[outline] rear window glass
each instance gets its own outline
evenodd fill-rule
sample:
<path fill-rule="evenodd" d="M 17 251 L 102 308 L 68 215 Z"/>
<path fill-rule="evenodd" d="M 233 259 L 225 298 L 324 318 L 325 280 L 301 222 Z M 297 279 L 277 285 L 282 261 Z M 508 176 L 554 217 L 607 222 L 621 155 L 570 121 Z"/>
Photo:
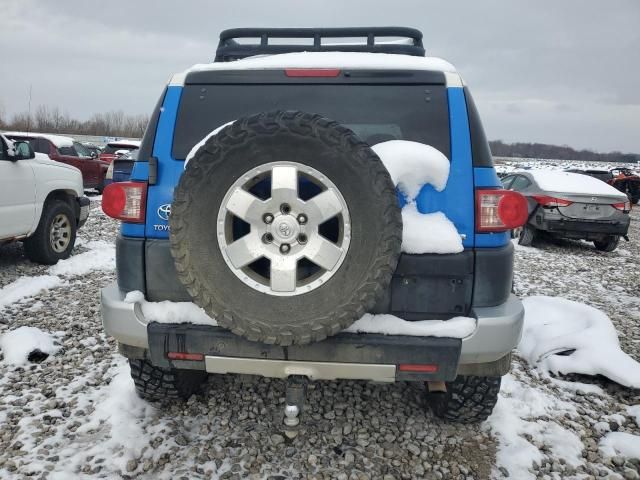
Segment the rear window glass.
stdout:
<path fill-rule="evenodd" d="M 267 111 L 280 110 L 298 110 L 310 113 L 317 113 L 337 121 L 351 129 L 364 141 L 371 145 L 393 139 L 409 140 L 432 145 L 450 158 L 450 141 L 446 87 L 438 85 L 276 85 L 187 85 L 183 92 L 174 135 L 172 157 L 183 160 L 193 146 L 217 127 L 244 116 Z"/>
<path fill-rule="evenodd" d="M 104 149 L 102 153 L 110 154 L 114 154 L 116 152 L 120 150 L 125 150 L 129 151 L 137 149 L 138 148 L 133 146 L 127 145 L 107 145 Z"/>

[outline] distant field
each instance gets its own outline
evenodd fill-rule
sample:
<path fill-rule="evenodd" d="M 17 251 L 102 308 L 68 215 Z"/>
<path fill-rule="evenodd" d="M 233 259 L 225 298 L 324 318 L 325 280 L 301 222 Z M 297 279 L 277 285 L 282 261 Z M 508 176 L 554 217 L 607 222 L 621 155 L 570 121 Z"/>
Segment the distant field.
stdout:
<path fill-rule="evenodd" d="M 592 169 L 609 170 L 618 167 L 625 167 L 640 173 L 640 165 L 627 163 L 605 162 L 589 162 L 574 160 L 538 159 L 505 157 L 494 157 L 494 161 L 496 169 L 499 173 L 506 173 L 517 170 L 526 169 L 537 169 L 562 170 L 574 168 L 583 169 Z"/>

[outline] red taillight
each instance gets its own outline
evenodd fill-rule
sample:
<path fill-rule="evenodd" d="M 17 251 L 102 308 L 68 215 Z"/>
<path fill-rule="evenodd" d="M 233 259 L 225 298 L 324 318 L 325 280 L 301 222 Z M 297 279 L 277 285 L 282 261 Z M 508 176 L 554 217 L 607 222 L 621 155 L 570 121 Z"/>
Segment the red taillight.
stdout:
<path fill-rule="evenodd" d="M 536 201 L 538 203 L 544 207 L 556 208 L 559 207 L 568 206 L 572 204 L 573 202 L 565 199 L 557 198 L 544 195 L 531 195 Z"/>
<path fill-rule="evenodd" d="M 167 352 L 167 358 L 171 360 L 179 360 L 196 361 L 200 361 L 204 360 L 204 355 L 200 353 L 173 352 Z"/>
<path fill-rule="evenodd" d="M 102 208 L 105 214 L 115 219 L 135 223 L 144 223 L 145 219 L 145 213 L 147 184 L 138 182 L 120 182 L 107 185 L 103 191 L 102 202 Z"/>
<path fill-rule="evenodd" d="M 398 367 L 399 371 L 407 372 L 422 373 L 436 373 L 438 370 L 438 365 L 432 364 L 400 364 Z"/>
<path fill-rule="evenodd" d="M 628 212 L 629 211 L 631 210 L 631 202 L 627 201 L 628 202 L 623 202 L 612 204 L 612 206 L 619 210 Z"/>
<path fill-rule="evenodd" d="M 287 77 L 338 77 L 341 71 L 340 69 L 327 68 L 323 69 L 313 69 L 295 68 L 290 69 L 285 69 L 285 73 Z"/>
<path fill-rule="evenodd" d="M 476 191 L 476 230 L 479 232 L 500 232 L 509 230 L 524 225 L 528 218 L 528 205 L 525 197 L 518 193 L 513 191 L 498 189 L 480 189 Z"/>

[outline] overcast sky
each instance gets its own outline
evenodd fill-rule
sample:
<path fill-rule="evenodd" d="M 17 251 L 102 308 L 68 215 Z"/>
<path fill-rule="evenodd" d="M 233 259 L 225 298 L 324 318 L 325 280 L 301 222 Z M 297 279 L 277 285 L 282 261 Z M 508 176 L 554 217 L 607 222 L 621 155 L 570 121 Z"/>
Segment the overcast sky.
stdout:
<path fill-rule="evenodd" d="M 150 113 L 169 75 L 213 58 L 220 30 L 245 26 L 347 26 L 393 25 L 412 26 L 423 31 L 427 54 L 444 58 L 456 66 L 473 92 L 490 139 L 546 142 L 602 151 L 617 150 L 640 153 L 640 0 L 508 1 L 435 2 L 423 0 L 376 1 L 372 0 L 235 0 L 229 1 L 95 0 L 0 0 L 0 103 L 8 115 L 27 108 L 29 85 L 33 85 L 33 104 L 57 105 L 73 116 L 84 119 L 96 112 L 119 109 L 131 114 Z"/>

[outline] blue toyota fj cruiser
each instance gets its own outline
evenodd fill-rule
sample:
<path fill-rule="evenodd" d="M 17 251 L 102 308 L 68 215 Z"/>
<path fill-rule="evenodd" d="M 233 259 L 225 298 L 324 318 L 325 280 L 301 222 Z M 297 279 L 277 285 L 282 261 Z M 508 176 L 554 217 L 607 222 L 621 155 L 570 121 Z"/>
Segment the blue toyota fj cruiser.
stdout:
<path fill-rule="evenodd" d="M 222 31 L 215 61 L 173 76 L 160 98 L 147 129 L 129 182 L 111 184 L 103 194 L 103 210 L 123 222 L 117 242 L 117 283 L 102 290 L 102 314 L 105 331 L 119 342 L 120 352 L 128 358 L 138 393 L 148 399 L 189 397 L 213 373 L 253 374 L 288 379 L 285 426 L 292 431 L 299 422 L 306 380 L 422 381 L 425 399 L 436 415 L 454 421 L 469 422 L 485 420 L 496 403 L 501 377 L 509 370 L 511 352 L 522 334 L 523 306 L 511 292 L 513 259 L 509 230 L 523 223 L 519 195 L 503 190 L 493 167 L 491 155 L 475 105 L 459 74 L 447 62 L 425 56 L 420 32 L 411 28 L 386 28 L 238 29 Z M 416 201 L 420 213 L 443 211 L 459 231 L 465 251 L 454 254 L 401 254 L 402 220 L 398 195 L 387 171 L 370 146 L 389 139 L 408 140 L 434 146 L 450 159 L 449 181 L 442 192 L 424 186 Z M 366 312 L 391 314 L 409 321 L 467 316 L 476 320 L 475 332 L 463 339 L 343 332 Z M 124 301 L 127 292 L 142 291 L 147 301 L 194 302 L 219 324 L 161 323 L 145 317 L 141 304 Z M 363 38 L 362 43 L 326 43 L 326 39 Z M 404 41 L 379 41 L 400 36 Z"/>

